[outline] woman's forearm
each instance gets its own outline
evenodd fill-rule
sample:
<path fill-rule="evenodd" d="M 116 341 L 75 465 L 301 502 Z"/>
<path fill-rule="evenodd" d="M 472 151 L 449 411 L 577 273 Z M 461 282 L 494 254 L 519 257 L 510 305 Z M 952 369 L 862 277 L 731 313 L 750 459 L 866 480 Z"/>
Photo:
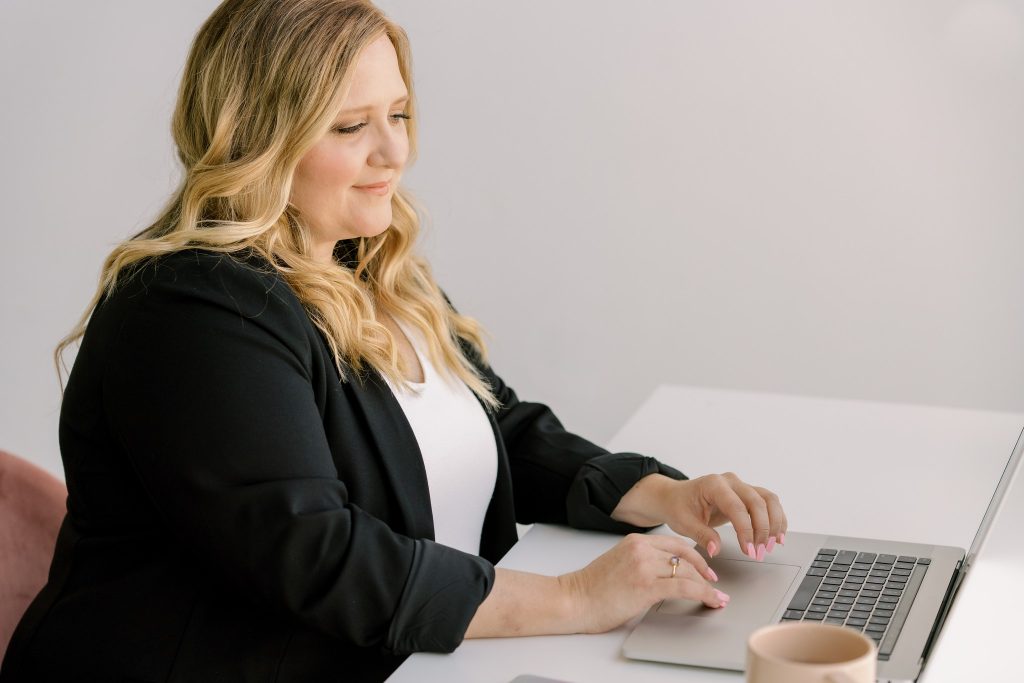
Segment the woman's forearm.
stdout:
<path fill-rule="evenodd" d="M 487 598 L 482 602 L 468 628 L 465 637 L 470 638 L 503 637 L 574 633 L 578 631 L 570 577 L 554 577 L 500 568 L 496 568 L 494 585 Z"/>
<path fill-rule="evenodd" d="M 717 579 L 702 556 L 681 538 L 659 535 L 630 534 L 580 570 L 553 577 L 498 568 L 490 594 L 480 605 L 467 630 L 465 638 L 499 637 L 578 633 L 600 633 L 619 626 L 657 602 L 666 599 L 684 599 L 700 601 L 709 607 L 720 608 L 729 600 L 728 596 L 712 588 L 708 581 Z"/>

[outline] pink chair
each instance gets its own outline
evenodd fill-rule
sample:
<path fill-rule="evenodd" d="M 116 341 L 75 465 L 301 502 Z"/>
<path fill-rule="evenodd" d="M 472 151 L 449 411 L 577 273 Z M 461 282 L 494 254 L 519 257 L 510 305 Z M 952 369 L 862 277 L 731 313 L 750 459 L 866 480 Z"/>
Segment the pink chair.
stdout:
<path fill-rule="evenodd" d="M 46 582 L 58 531 L 66 511 L 67 489 L 62 482 L 37 466 L 4 451 L 0 451 L 0 660 L 5 652 L 16 625 L 29 604 Z"/>

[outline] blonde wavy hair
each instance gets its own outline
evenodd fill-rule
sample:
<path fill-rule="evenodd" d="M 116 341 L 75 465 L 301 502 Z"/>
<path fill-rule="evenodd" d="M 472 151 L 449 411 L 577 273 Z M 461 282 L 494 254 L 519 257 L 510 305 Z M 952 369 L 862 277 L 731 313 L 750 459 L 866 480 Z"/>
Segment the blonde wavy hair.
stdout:
<path fill-rule="evenodd" d="M 292 288 L 327 341 L 343 381 L 369 365 L 401 387 L 408 387 L 395 338 L 374 313 L 378 309 L 401 316 L 427 339 L 430 359 L 436 366 L 449 368 L 491 409 L 498 406 L 490 385 L 460 348 L 460 338 L 486 363 L 486 351 L 479 323 L 454 311 L 434 280 L 428 262 L 412 251 L 421 228 L 413 198 L 401 186 L 393 193 L 391 226 L 378 236 L 352 240 L 349 263 L 322 264 L 312 258 L 310 233 L 297 209 L 289 204 L 293 174 L 301 158 L 331 126 L 350 84 L 353 68 L 362 49 L 383 34 L 394 46 L 409 95 L 407 128 L 411 163 L 416 153 L 416 120 L 410 48 L 406 33 L 367 0 L 225 0 L 199 29 L 186 62 L 172 121 L 172 133 L 184 171 L 181 184 L 153 224 L 117 246 L 104 262 L 99 286 L 80 322 L 54 350 L 59 374 L 64 350 L 82 336 L 96 305 L 144 260 L 194 247 L 222 253 L 255 252 L 262 256 Z"/>

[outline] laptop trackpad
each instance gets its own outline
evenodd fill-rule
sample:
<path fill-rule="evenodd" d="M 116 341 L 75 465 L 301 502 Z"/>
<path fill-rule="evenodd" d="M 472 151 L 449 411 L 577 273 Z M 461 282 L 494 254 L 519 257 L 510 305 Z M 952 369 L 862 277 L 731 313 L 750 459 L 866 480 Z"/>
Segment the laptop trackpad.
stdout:
<path fill-rule="evenodd" d="M 723 609 L 706 608 L 700 603 L 682 600 L 666 600 L 647 614 L 624 643 L 623 652 L 627 657 L 727 669 L 742 670 L 744 665 L 746 641 L 750 633 L 771 621 L 801 570 L 801 566 L 738 560 L 719 559 L 713 563 L 720 580 L 714 586 L 730 595 L 732 601 Z"/>
<path fill-rule="evenodd" d="M 705 608 L 702 603 L 680 600 L 665 600 L 658 609 L 659 612 L 702 618 L 712 617 L 717 620 L 738 621 L 761 625 L 768 623 L 778 607 L 781 599 L 787 592 L 800 567 L 790 565 L 770 564 L 739 560 L 720 560 L 714 564 L 720 581 L 713 586 L 729 595 L 731 600 L 726 608 L 719 610 Z"/>

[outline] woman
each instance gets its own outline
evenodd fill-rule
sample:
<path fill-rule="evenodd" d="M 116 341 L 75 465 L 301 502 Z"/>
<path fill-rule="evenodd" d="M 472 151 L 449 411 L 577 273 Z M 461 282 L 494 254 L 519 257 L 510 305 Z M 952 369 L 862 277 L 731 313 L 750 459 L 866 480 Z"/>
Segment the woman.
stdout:
<path fill-rule="evenodd" d="M 637 454 L 612 454 L 566 431 L 546 406 L 524 402 L 488 367 L 478 324 L 451 307 L 424 260 L 411 251 L 419 229 L 416 213 L 398 181 L 415 148 L 414 100 L 407 37 L 371 4 L 356 0 L 226 0 L 199 30 L 187 62 L 172 125 L 185 180 L 157 221 L 110 254 L 89 312 L 58 350 L 82 337 L 62 406 L 59 435 L 70 496 L 48 583 L 23 617 L 0 672 L 1 680 L 262 681 L 383 680 L 411 651 L 451 651 L 465 638 L 609 630 L 663 598 L 686 598 L 720 609 L 728 602 L 703 558 L 680 538 L 634 534 L 581 570 L 554 578 L 493 568 L 516 539 L 515 522 L 549 522 L 627 533 L 666 523 L 715 555 L 723 541 L 713 527 L 730 520 L 747 554 L 760 558 L 783 538 L 787 521 L 775 495 L 728 475 L 688 480 L 675 470 Z"/>

